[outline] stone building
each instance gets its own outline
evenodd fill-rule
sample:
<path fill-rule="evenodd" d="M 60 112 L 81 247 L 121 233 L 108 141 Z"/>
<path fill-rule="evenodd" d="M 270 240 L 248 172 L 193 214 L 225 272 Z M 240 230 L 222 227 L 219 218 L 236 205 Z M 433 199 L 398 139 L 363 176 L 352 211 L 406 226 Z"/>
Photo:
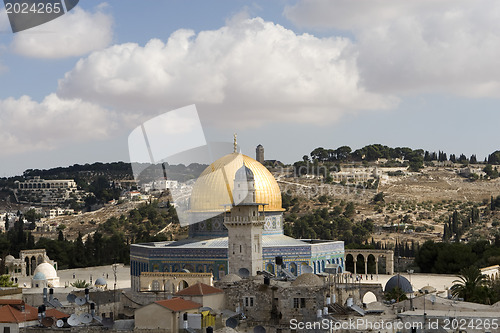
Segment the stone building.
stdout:
<path fill-rule="evenodd" d="M 264 157 L 264 148 L 260 143 L 256 148 L 256 159 L 259 163 L 263 164 L 265 160 Z"/>
<path fill-rule="evenodd" d="M 274 328 L 273 333 L 278 329 L 289 329 L 291 319 L 296 319 L 300 321 L 315 321 L 318 317 L 318 309 L 323 316 L 324 307 L 326 307 L 332 291 L 325 279 L 311 273 L 304 273 L 292 281 L 281 281 L 268 279 L 261 275 L 241 280 L 237 275 L 230 274 L 214 284 L 225 291 L 227 308 L 238 313 L 242 313 L 246 319 L 245 324 L 249 329 L 259 325 Z"/>
<path fill-rule="evenodd" d="M 200 304 L 204 307 L 208 307 L 212 309 L 225 309 L 225 296 L 223 290 L 203 283 L 197 283 L 176 293 L 175 296 L 181 297 L 184 299 L 192 301 Z"/>
<path fill-rule="evenodd" d="M 172 333 L 176 333 L 180 331 L 179 329 L 183 327 L 182 323 L 183 319 L 182 315 L 185 313 L 189 313 L 193 314 L 198 313 L 199 308 L 202 308 L 201 304 L 180 298 L 171 298 L 173 299 L 157 301 L 143 307 L 135 311 L 135 330 L 156 330 L 159 332 Z"/>
<path fill-rule="evenodd" d="M 44 205 L 53 205 L 62 204 L 72 196 L 79 197 L 82 192 L 77 189 L 77 183 L 73 180 L 49 180 L 41 179 L 38 175 L 33 178 L 23 181 L 16 181 L 17 189 L 16 191 L 18 196 L 21 201 L 38 202 Z"/>
<path fill-rule="evenodd" d="M 34 275 L 36 267 L 43 263 L 48 263 L 53 266 L 54 269 L 57 270 L 57 263 L 49 258 L 46 253 L 46 249 L 34 249 L 32 250 L 21 250 L 19 256 L 21 258 L 17 259 L 11 255 L 7 255 L 5 258 L 6 273 L 11 275 L 13 277 L 26 277 Z"/>

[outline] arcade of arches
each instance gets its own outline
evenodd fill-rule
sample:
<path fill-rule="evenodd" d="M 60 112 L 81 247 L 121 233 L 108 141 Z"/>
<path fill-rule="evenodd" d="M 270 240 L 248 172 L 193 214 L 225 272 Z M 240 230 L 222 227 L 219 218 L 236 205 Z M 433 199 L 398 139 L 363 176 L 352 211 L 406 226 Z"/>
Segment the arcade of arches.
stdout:
<path fill-rule="evenodd" d="M 383 273 L 392 275 L 394 272 L 394 252 L 390 250 L 358 249 L 353 249 L 349 250 L 345 249 L 345 270 L 353 273 L 354 274 L 376 274 Z"/>
<path fill-rule="evenodd" d="M 209 285 L 213 285 L 213 277 L 212 273 L 192 273 L 170 272 L 142 272 L 140 276 L 140 291 L 175 293 L 199 282 Z"/>

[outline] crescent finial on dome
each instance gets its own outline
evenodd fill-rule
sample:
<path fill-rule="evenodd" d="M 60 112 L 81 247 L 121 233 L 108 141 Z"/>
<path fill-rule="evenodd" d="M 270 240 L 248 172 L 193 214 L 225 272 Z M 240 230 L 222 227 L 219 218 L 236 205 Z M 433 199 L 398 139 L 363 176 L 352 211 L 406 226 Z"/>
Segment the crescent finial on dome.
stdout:
<path fill-rule="evenodd" d="M 233 148 L 233 153 L 237 153 L 237 135 L 238 134 L 234 133 L 234 137 Z"/>

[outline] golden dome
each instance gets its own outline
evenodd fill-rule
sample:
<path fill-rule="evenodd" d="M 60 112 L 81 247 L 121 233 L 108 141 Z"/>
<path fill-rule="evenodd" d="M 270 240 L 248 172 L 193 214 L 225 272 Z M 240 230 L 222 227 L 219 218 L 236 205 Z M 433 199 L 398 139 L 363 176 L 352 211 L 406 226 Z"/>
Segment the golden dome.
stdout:
<path fill-rule="evenodd" d="M 272 174 L 259 162 L 245 155 L 238 153 L 233 153 L 220 158 L 205 169 L 197 180 L 193 188 L 190 199 L 190 212 L 224 212 L 224 206 L 233 203 L 232 196 L 236 171 L 244 165 L 250 169 L 254 175 L 256 195 L 256 203 L 266 203 L 265 211 L 283 211 L 282 205 L 281 194 L 278 184 Z"/>

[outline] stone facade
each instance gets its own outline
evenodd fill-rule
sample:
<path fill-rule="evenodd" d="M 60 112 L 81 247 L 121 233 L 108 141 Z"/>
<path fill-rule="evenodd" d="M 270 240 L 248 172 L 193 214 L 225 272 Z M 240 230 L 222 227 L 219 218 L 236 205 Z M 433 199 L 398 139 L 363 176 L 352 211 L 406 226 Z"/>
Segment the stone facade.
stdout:
<path fill-rule="evenodd" d="M 138 280 L 132 282 L 132 290 L 137 290 L 136 284 L 138 287 L 138 291 L 145 292 L 164 292 L 170 294 L 175 293 L 199 282 L 209 285 L 213 285 L 213 276 L 209 273 L 191 273 L 173 272 L 169 273 L 161 272 L 142 272 Z"/>
<path fill-rule="evenodd" d="M 271 280 L 267 284 L 263 276 L 259 276 L 232 282 L 217 281 L 215 286 L 224 290 L 226 297 L 226 305 L 228 309 L 237 312 L 241 310 L 247 319 L 245 324 L 251 327 L 261 325 L 265 327 L 274 327 L 274 329 L 289 329 L 291 319 L 306 321 L 316 321 L 318 310 L 322 310 L 326 304 L 326 300 L 332 291 L 325 279 L 320 278 L 313 274 L 304 274 L 302 278 L 291 282 Z"/>

